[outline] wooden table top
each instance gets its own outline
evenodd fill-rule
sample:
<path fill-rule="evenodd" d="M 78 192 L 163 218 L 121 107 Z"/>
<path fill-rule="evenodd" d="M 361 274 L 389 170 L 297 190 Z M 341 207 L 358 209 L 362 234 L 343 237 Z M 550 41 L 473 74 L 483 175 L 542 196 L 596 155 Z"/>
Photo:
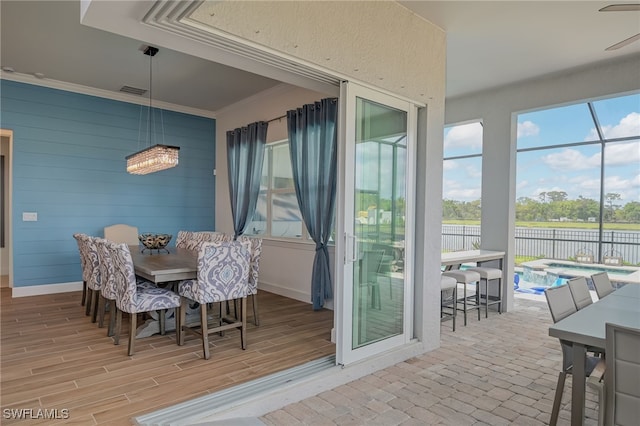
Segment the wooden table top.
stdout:
<path fill-rule="evenodd" d="M 130 250 L 136 274 L 155 283 L 192 279 L 197 278 L 197 252 L 185 249 L 172 247 L 168 249 L 170 253 L 141 253 L 139 246 L 130 246 Z"/>

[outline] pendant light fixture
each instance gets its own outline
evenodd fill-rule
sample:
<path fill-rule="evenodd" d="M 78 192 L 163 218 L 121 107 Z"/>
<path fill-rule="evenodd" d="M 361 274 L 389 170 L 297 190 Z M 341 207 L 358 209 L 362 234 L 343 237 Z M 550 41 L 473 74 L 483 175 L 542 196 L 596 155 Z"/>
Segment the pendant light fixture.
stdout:
<path fill-rule="evenodd" d="M 168 146 L 163 143 L 150 146 L 126 157 L 127 163 L 127 172 L 132 174 L 143 175 L 163 170 L 174 167 L 178 165 L 179 151 L 180 148 L 176 146 Z M 148 145 L 151 145 L 151 137 L 153 124 L 152 91 L 152 59 L 158 52 L 158 48 L 147 46 L 143 51 L 144 54 L 149 56 L 149 102 L 146 131 Z M 160 120 L 162 139 L 164 143 L 164 131 L 162 117 L 162 110 L 160 110 Z M 139 135 L 143 132 L 141 118 L 140 123 Z M 156 143 L 157 141 L 157 132 L 152 132 L 156 134 Z M 140 136 L 138 141 L 140 144 Z"/>

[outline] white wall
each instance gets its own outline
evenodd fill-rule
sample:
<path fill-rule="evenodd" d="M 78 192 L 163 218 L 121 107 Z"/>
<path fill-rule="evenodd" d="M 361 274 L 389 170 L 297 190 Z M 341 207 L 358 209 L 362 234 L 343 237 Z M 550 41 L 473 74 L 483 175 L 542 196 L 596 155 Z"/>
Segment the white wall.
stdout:
<path fill-rule="evenodd" d="M 442 155 L 444 111 L 446 38 L 443 31 L 395 2 L 210 2 L 206 3 L 190 18 L 208 26 L 247 41 L 251 45 L 265 46 L 268 51 L 322 70 L 346 80 L 369 85 L 422 103 L 427 106 L 420 112 L 417 155 L 416 218 L 414 334 L 422 343 L 425 351 L 439 346 L 440 336 L 439 320 L 442 177 Z M 216 206 L 228 203 L 222 179 L 223 171 L 218 168 Z M 266 119 L 280 114 L 276 113 L 260 117 L 239 110 L 239 124 L 246 124 L 259 118 Z M 229 124 L 218 121 L 217 141 L 222 141 L 220 132 L 232 128 Z M 216 213 L 216 226 L 230 228 L 229 223 Z M 310 281 L 310 273 L 295 278 L 300 281 Z M 219 155 L 216 159 L 219 167 L 224 158 Z M 288 257 L 278 256 L 280 263 Z"/>
<path fill-rule="evenodd" d="M 233 225 L 229 197 L 226 140 L 226 132 L 256 121 L 266 121 L 286 114 L 287 110 L 294 109 L 329 96 L 329 95 L 282 84 L 272 89 L 267 90 L 217 112 L 216 125 L 216 230 L 233 234 Z M 309 303 L 311 299 L 310 289 L 312 269 L 315 252 L 314 243 L 264 239 L 260 265 L 259 288 L 271 292 Z M 286 117 L 269 123 L 267 134 L 267 143 L 287 139 Z M 324 307 L 333 308 L 332 300 Z"/>
<path fill-rule="evenodd" d="M 505 277 L 513 277 L 515 218 L 516 139 L 517 126 L 515 113 L 557 105 L 566 104 L 640 90 L 640 55 L 634 55 L 623 59 L 566 71 L 541 78 L 446 101 L 445 122 L 451 124 L 472 120 L 481 119 L 484 127 L 483 141 L 481 243 L 483 249 L 507 250 Z M 507 297 L 507 310 L 513 307 L 513 286 L 506 285 L 503 297 Z"/>

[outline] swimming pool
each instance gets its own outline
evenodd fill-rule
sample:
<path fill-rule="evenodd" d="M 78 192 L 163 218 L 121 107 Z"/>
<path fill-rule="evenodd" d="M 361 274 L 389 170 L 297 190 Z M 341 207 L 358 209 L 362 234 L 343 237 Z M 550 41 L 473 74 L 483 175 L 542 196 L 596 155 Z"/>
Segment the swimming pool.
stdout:
<path fill-rule="evenodd" d="M 573 270 L 582 272 L 588 274 L 594 274 L 602 272 L 606 272 L 610 274 L 630 275 L 637 271 L 633 269 L 629 269 L 622 267 L 617 267 L 613 268 L 611 267 L 591 265 L 579 264 L 564 263 L 556 262 L 551 262 L 546 264 L 548 268 L 557 268 Z"/>

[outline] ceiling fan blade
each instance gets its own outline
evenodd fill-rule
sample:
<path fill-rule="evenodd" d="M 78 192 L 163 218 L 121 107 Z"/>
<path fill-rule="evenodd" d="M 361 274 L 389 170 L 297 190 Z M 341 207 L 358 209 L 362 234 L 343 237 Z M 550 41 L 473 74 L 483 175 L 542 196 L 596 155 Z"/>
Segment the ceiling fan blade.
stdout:
<path fill-rule="evenodd" d="M 605 51 L 610 51 L 619 49 L 632 43 L 638 40 L 640 40 L 640 33 L 639 33 L 635 35 L 615 44 L 606 48 Z"/>
<path fill-rule="evenodd" d="M 640 11 L 640 3 L 632 3 L 630 4 L 613 4 L 599 9 L 600 12 L 619 11 Z"/>

